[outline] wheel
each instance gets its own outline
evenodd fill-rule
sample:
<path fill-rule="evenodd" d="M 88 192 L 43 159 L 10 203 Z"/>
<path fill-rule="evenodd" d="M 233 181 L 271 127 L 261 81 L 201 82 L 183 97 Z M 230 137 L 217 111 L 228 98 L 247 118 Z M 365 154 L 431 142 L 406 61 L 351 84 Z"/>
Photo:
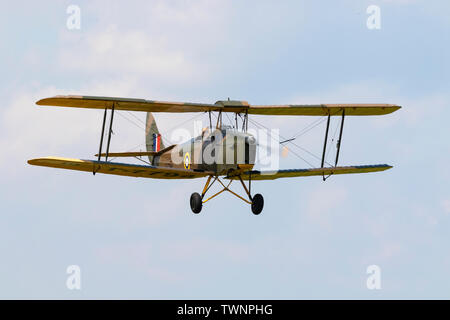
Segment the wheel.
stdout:
<path fill-rule="evenodd" d="M 258 215 L 262 212 L 264 205 L 264 199 L 262 195 L 260 194 L 255 194 L 252 199 L 252 203 L 251 207 L 253 214 Z"/>
<path fill-rule="evenodd" d="M 200 194 L 198 193 L 193 193 L 190 198 L 190 204 L 192 212 L 196 214 L 200 213 L 200 212 L 202 208 L 202 198 Z"/>

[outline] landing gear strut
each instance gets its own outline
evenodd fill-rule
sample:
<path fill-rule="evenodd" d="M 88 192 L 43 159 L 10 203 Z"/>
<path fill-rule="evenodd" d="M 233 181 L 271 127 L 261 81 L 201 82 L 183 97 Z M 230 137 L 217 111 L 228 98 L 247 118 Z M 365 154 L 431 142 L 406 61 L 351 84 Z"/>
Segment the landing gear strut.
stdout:
<path fill-rule="evenodd" d="M 251 176 L 249 182 L 249 187 L 248 190 L 241 176 L 231 177 L 230 181 L 226 186 L 216 175 L 211 183 L 213 176 L 209 176 L 207 180 L 201 195 L 198 193 L 193 193 L 190 198 L 190 204 L 192 212 L 196 214 L 200 213 L 203 204 L 225 191 L 227 191 L 244 201 L 251 205 L 251 209 L 254 215 L 258 215 L 262 212 L 264 205 L 264 199 L 261 194 L 257 194 L 252 197 L 250 192 L 251 184 Z M 239 179 L 249 199 L 249 200 L 246 199 L 229 189 L 229 187 L 235 178 Z M 203 200 L 206 193 L 214 183 L 217 180 L 223 187 L 223 189 L 211 196 L 205 200 Z"/>

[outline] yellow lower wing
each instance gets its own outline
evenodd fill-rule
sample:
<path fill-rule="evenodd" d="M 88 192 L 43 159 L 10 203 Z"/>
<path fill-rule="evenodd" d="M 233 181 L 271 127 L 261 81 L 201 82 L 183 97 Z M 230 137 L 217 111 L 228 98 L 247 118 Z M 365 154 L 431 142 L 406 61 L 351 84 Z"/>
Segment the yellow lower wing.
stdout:
<path fill-rule="evenodd" d="M 161 179 L 186 179 L 199 178 L 211 175 L 213 172 L 201 172 L 190 170 L 162 167 L 109 162 L 86 160 L 52 157 L 44 157 L 46 158 L 41 158 L 29 160 L 28 164 L 33 165 L 66 169 L 73 170 L 99 173 L 117 175 L 135 177 L 139 177 Z"/>
<path fill-rule="evenodd" d="M 331 175 L 340 174 L 346 174 L 363 173 L 383 171 L 393 167 L 385 164 L 381 164 L 379 165 L 368 165 L 356 166 L 334 167 L 321 168 L 305 169 L 291 169 L 275 171 L 256 171 L 246 172 L 242 175 L 242 179 L 249 180 L 251 175 L 251 180 L 272 180 L 280 178 L 294 177 Z M 229 179 L 238 179 L 237 175 L 236 177 L 229 177 Z"/>

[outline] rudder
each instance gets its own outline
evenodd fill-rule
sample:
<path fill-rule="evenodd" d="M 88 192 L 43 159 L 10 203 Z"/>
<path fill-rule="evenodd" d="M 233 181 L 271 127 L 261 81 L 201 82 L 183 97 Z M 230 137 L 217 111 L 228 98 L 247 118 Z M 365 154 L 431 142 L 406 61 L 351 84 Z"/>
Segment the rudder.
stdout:
<path fill-rule="evenodd" d="M 146 119 L 146 150 L 149 151 L 157 152 L 165 148 L 161 135 L 159 132 L 155 119 L 152 113 L 148 111 Z M 151 162 L 153 157 L 149 156 L 149 159 Z"/>

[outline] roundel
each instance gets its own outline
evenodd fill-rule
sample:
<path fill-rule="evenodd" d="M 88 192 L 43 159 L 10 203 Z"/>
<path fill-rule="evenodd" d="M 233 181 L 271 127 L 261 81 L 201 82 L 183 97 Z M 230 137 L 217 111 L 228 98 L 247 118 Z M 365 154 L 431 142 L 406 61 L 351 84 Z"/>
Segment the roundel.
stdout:
<path fill-rule="evenodd" d="M 190 156 L 188 152 L 187 152 L 184 157 L 184 165 L 185 169 L 190 169 Z"/>

